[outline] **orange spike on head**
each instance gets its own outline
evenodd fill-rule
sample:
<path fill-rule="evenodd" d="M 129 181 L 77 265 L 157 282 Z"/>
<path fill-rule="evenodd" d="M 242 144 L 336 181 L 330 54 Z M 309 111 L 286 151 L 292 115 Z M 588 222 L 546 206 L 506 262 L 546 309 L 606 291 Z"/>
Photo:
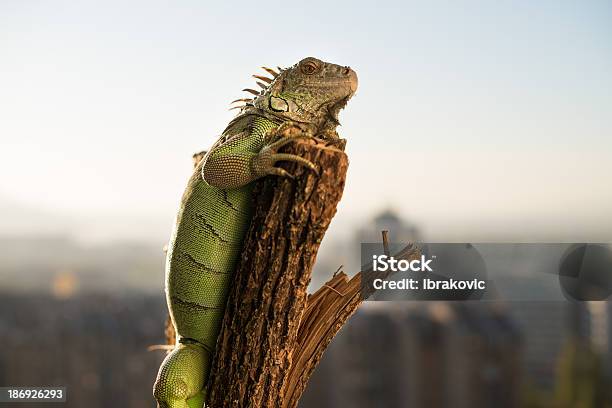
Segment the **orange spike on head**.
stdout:
<path fill-rule="evenodd" d="M 273 80 L 269 78 L 263 76 L 257 75 L 252 75 L 253 77 L 262 81 L 268 84 L 270 84 Z"/>
<path fill-rule="evenodd" d="M 262 67 L 262 69 L 263 69 L 270 74 L 275 78 L 279 75 L 279 73 L 270 68 L 266 67 Z"/>

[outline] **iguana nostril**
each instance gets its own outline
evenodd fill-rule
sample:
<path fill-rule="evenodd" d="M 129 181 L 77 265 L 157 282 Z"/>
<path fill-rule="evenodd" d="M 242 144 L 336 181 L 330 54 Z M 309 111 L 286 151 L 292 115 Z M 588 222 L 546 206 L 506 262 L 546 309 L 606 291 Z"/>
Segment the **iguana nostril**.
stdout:
<path fill-rule="evenodd" d="M 349 74 L 351 70 L 350 67 L 347 66 L 343 68 L 343 73 L 344 75 L 348 75 Z"/>

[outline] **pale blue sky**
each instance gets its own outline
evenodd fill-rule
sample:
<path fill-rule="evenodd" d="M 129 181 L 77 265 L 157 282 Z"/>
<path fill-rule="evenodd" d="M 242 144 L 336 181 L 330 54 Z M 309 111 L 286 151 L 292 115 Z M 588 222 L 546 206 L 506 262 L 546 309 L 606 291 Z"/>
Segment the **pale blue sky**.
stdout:
<path fill-rule="evenodd" d="M 341 116 L 351 162 L 347 188 L 339 213 L 339 225 L 390 205 L 437 237 L 469 235 L 475 229 L 521 229 L 522 223 L 554 233 L 561 239 L 612 239 L 612 3 L 605 1 L 561 1 L 295 2 L 295 7 L 276 2 L 0 1 L 0 199 L 52 213 L 92 217 L 91 234 L 133 234 L 134 229 L 166 234 L 191 167 L 190 154 L 208 147 L 234 114 L 227 111 L 228 102 L 241 96 L 240 89 L 254 84 L 249 77 L 260 65 L 287 66 L 308 55 L 353 67 L 359 75 L 360 89 Z M 123 220 L 111 229 L 109 219 Z"/>

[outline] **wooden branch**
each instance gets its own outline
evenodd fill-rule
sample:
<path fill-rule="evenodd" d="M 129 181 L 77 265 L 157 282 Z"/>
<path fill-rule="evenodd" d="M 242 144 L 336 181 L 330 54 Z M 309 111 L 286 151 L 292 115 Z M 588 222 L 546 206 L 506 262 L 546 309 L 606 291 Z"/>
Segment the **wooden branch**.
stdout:
<path fill-rule="evenodd" d="M 271 176 L 257 184 L 254 194 L 256 203 L 251 225 L 245 240 L 241 261 L 237 268 L 226 308 L 224 320 L 208 385 L 208 405 L 215 408 L 244 407 L 281 407 L 284 401 L 283 390 L 290 380 L 288 376 L 296 349 L 301 318 L 306 308 L 307 290 L 318 248 L 335 212 L 343 191 L 348 160 L 344 152 L 321 142 L 299 141 L 287 147 L 285 151 L 305 158 L 316 164 L 320 170 L 318 175 L 303 166 L 292 164 L 283 167 L 296 176 L 295 180 Z"/>

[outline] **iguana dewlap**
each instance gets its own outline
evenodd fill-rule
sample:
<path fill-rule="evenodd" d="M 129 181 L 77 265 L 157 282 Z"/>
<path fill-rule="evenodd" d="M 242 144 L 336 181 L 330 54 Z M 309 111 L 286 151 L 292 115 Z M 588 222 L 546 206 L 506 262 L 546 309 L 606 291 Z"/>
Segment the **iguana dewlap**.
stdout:
<path fill-rule="evenodd" d="M 160 407 L 177 408 L 202 407 L 212 359 L 237 261 L 241 253 L 245 233 L 251 219 L 251 194 L 254 180 L 269 175 L 292 177 L 285 170 L 275 166 L 278 161 L 293 161 L 316 170 L 313 164 L 299 156 L 278 152 L 279 148 L 299 137 L 318 135 L 337 139 L 338 114 L 357 89 L 357 75 L 350 68 L 320 61 L 314 58 L 306 58 L 295 65 L 279 72 L 264 68 L 274 79 L 254 75 L 263 91 L 246 90 L 254 94 L 253 99 L 240 99 L 246 103 L 198 165 L 189 182 L 182 198 L 168 250 L 166 269 L 166 295 L 171 318 L 177 334 L 176 346 L 162 362 L 154 387 L 154 395 Z"/>

